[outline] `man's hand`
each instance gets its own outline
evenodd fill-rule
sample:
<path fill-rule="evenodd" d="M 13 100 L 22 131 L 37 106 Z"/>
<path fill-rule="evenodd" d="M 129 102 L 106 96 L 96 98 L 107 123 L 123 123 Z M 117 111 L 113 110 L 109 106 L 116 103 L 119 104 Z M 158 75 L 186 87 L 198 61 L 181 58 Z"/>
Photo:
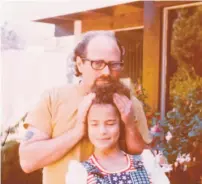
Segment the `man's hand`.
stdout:
<path fill-rule="evenodd" d="M 113 97 L 115 105 L 116 105 L 121 115 L 121 118 L 125 126 L 125 139 L 126 143 L 127 151 L 129 154 L 140 154 L 143 150 L 145 146 L 145 144 L 139 131 L 136 125 L 134 115 L 134 111 L 132 101 L 125 96 L 117 94 L 114 94 L 114 97 Z"/>
<path fill-rule="evenodd" d="M 90 107 L 94 98 L 95 98 L 95 94 L 93 93 L 89 93 L 91 94 L 86 95 L 80 104 L 79 104 L 77 116 L 77 120 L 76 127 L 75 126 L 77 133 L 78 131 L 80 135 L 81 133 L 83 137 L 86 133 L 86 126 L 87 114 Z"/>
<path fill-rule="evenodd" d="M 132 127 L 130 126 L 134 127 L 134 112 L 132 104 L 132 101 L 125 96 L 124 95 L 120 95 L 116 93 L 115 93 L 113 97 L 114 102 L 118 109 L 121 115 L 121 118 L 123 122 L 126 126 L 127 127 Z"/>

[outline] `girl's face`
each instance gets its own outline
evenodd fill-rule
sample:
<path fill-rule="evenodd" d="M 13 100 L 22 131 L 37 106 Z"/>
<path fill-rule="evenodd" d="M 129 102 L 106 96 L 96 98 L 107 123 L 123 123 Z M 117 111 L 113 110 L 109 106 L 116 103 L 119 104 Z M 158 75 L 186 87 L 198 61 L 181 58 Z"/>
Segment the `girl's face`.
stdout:
<path fill-rule="evenodd" d="M 116 108 L 113 105 L 109 104 L 93 104 L 89 110 L 87 121 L 88 121 L 88 135 L 91 142 L 95 147 L 96 148 L 103 151 L 115 148 L 118 144 L 120 133 L 120 120 L 119 115 Z"/>

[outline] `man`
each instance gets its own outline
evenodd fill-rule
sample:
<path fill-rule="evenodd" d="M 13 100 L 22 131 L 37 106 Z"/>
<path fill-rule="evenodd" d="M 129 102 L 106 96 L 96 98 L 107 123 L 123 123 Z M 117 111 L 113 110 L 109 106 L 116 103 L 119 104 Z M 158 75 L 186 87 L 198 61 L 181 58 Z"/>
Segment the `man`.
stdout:
<path fill-rule="evenodd" d="M 62 87 L 46 92 L 39 103 L 34 110 L 29 113 L 24 125 L 27 130 L 25 139 L 21 144 L 19 150 L 20 158 L 20 162 L 23 170 L 28 173 L 38 169 L 43 168 L 43 183 L 48 184 L 65 183 L 65 175 L 68 163 L 71 159 L 82 161 L 87 159 L 92 153 L 93 147 L 86 137 L 86 127 L 85 123 L 87 113 L 95 94 L 89 92 L 95 81 L 100 85 L 106 84 L 112 79 L 119 80 L 121 72 L 123 68 L 123 51 L 121 46 L 116 39 L 112 32 L 104 31 L 95 31 L 86 33 L 81 41 L 75 48 L 73 60 L 75 61 L 76 75 L 82 77 L 81 83 L 77 85 Z M 127 152 L 132 153 L 142 152 L 145 143 L 151 143 L 148 130 L 146 119 L 140 102 L 134 97 L 132 102 L 126 96 L 114 95 L 114 101 L 120 112 L 122 120 L 125 126 L 125 143 Z M 144 142 L 140 139 L 143 138 Z"/>

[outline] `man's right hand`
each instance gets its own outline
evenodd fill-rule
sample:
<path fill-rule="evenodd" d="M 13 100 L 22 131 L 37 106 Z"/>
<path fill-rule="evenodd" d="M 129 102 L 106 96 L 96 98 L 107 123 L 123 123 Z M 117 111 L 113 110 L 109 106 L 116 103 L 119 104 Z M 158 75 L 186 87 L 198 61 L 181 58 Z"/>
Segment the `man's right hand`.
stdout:
<path fill-rule="evenodd" d="M 86 133 L 86 128 L 87 114 L 89 109 L 92 104 L 92 102 L 95 97 L 95 93 L 91 93 L 87 95 L 86 95 L 80 104 L 79 104 L 77 116 L 77 122 L 75 127 L 75 131 L 82 135 L 83 137 Z"/>
<path fill-rule="evenodd" d="M 23 141 L 21 142 L 19 150 L 20 161 L 22 169 L 27 173 L 29 173 L 33 171 L 44 167 L 51 164 L 56 161 L 60 159 L 74 147 L 80 140 L 85 134 L 86 126 L 86 117 L 89 109 L 96 94 L 90 94 L 85 96 L 78 109 L 77 123 L 74 129 L 71 129 L 67 132 L 57 137 L 51 138 L 50 136 L 34 127 L 30 126 L 28 127 L 26 135 Z"/>

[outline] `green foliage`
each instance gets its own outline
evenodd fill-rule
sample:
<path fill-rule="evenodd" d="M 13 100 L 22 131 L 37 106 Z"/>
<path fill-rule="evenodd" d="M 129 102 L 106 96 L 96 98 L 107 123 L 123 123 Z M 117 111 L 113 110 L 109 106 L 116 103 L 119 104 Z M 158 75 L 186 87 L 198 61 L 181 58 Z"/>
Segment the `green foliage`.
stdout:
<path fill-rule="evenodd" d="M 190 93 L 196 89 L 202 87 L 202 59 L 201 55 L 202 51 L 202 6 L 197 6 L 195 7 L 178 9 L 177 12 L 178 16 L 174 22 L 171 43 L 171 54 L 175 59 L 177 63 L 177 68 L 178 66 L 176 73 L 172 77 L 170 81 L 170 97 L 171 103 L 174 103 L 174 97 L 177 96 L 184 98 Z"/>
<path fill-rule="evenodd" d="M 19 150 L 19 143 L 15 141 L 9 141 L 2 147 L 1 154 L 2 167 L 1 172 L 1 178 L 2 184 L 14 184 L 12 183 L 21 184 L 42 184 L 42 174 L 40 170 L 34 172 L 30 174 L 27 174 L 23 172 L 20 166 L 19 161 L 18 148 Z"/>
<path fill-rule="evenodd" d="M 196 75 L 196 74 L 194 71 L 190 72 L 186 69 L 182 67 L 178 67 L 177 71 L 176 72 L 173 76 L 170 81 L 170 99 L 171 103 L 175 103 L 174 99 L 176 96 L 180 96 L 180 97 L 185 99 L 187 96 L 187 95 L 191 93 L 195 90 L 201 87 L 202 85 L 202 77 Z"/>
<path fill-rule="evenodd" d="M 13 28 L 11 28 L 11 24 L 7 22 L 4 22 L 1 26 L 0 24 L 1 44 L 1 48 L 2 50 L 15 49 L 23 49 L 24 45 L 23 41 L 22 40 Z"/>
<path fill-rule="evenodd" d="M 21 168 L 19 161 L 19 157 L 18 153 L 19 149 L 19 143 L 13 140 L 11 141 L 7 141 L 7 139 L 8 135 L 16 133 L 19 127 L 19 124 L 23 121 L 24 121 L 27 115 L 27 112 L 15 125 L 8 127 L 9 128 L 4 131 L 5 136 L 3 141 L 2 144 L 1 154 L 2 168 L 2 172 L 1 176 L 2 184 L 11 184 L 15 183 L 24 184 L 36 184 L 34 183 L 41 184 L 42 182 L 42 174 L 41 170 L 39 170 L 29 174 L 24 173 Z"/>
<path fill-rule="evenodd" d="M 171 43 L 171 54 L 177 62 L 177 70 L 170 80 L 170 87 L 169 91 L 172 110 L 168 112 L 164 120 L 160 121 L 153 117 L 154 123 L 152 124 L 160 124 L 160 126 L 163 130 L 163 134 L 171 133 L 172 137 L 171 139 L 167 141 L 166 137 L 159 143 L 158 148 L 162 150 L 167 157 L 170 164 L 174 164 L 179 154 L 186 154 L 190 153 L 191 157 L 195 157 L 199 161 L 201 161 L 201 157 L 200 153 L 202 149 L 201 145 L 202 135 L 202 59 L 201 55 L 202 51 L 202 6 L 196 6 L 196 7 L 176 9 L 178 16 L 174 22 Z"/>
<path fill-rule="evenodd" d="M 202 89 L 195 89 L 197 90 L 193 91 L 186 96 L 186 98 L 179 96 L 175 96 L 173 106 L 173 110 L 169 111 L 165 120 L 160 122 L 161 126 L 166 134 L 169 131 L 172 135 L 172 139 L 168 142 L 164 140 L 164 141 L 161 146 L 163 148 L 164 152 L 168 157 L 170 163 L 173 163 L 176 159 L 179 153 L 181 154 L 186 153 L 186 154 L 191 153 L 192 157 L 194 152 L 194 150 L 197 149 L 195 145 L 197 144 L 198 146 L 201 144 L 198 144 L 202 138 Z"/>
<path fill-rule="evenodd" d="M 202 51 L 202 18 L 201 20 L 202 14 L 202 6 L 195 6 L 197 7 L 177 9 L 178 18 L 174 21 L 173 28 L 171 44 L 171 54 L 175 59 L 177 62 L 178 66 L 185 68 L 189 71 L 192 67 L 193 66 L 197 74 L 201 74 L 202 77 L 202 73 L 201 69 L 202 65 L 202 59 L 201 55 Z"/>

